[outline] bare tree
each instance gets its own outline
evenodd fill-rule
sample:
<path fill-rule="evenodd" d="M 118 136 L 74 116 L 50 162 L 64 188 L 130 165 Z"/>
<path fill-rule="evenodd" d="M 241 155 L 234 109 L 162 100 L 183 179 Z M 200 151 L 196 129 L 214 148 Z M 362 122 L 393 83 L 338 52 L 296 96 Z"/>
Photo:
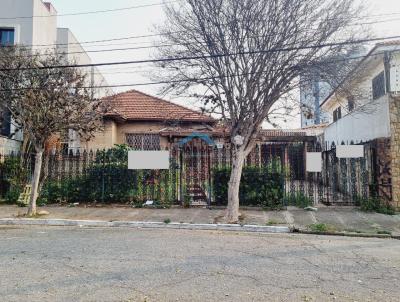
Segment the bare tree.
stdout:
<path fill-rule="evenodd" d="M 225 120 L 229 121 L 233 160 L 228 193 L 228 207 L 226 215 L 227 222 L 237 222 L 239 214 L 239 187 L 244 160 L 253 148 L 263 122 L 269 120 L 274 104 L 298 88 L 299 77 L 324 62 L 327 57 L 333 58 L 346 53 L 349 43 L 354 41 L 357 27 L 351 26 L 361 11 L 354 0 L 186 0 L 175 4 L 168 5 L 165 10 L 167 21 L 159 30 L 163 37 L 159 42 L 173 46 L 159 50 L 158 57 L 167 59 L 158 64 L 165 72 L 160 77 L 171 82 L 165 88 L 166 93 L 184 94 L 190 91 L 203 95 L 203 99 L 209 107 L 220 113 Z"/>
<path fill-rule="evenodd" d="M 83 138 L 89 139 L 92 135 L 101 126 L 101 101 L 93 98 L 92 90 L 87 86 L 89 82 L 81 69 L 67 67 L 56 67 L 68 65 L 63 56 L 54 53 L 36 54 L 21 47 L 1 47 L 0 52 L 0 110 L 7 110 L 10 114 L 12 121 L 19 127 L 23 134 L 31 143 L 36 155 L 28 215 L 36 215 L 36 202 L 38 195 L 43 158 L 46 143 L 52 135 L 66 136 L 70 130 L 76 131 Z"/>

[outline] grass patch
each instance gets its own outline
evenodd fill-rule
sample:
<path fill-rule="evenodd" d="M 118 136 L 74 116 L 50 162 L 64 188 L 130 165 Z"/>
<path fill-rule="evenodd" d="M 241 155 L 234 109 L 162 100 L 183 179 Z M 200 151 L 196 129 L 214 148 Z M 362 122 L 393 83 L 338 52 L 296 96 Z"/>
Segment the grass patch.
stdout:
<path fill-rule="evenodd" d="M 17 218 L 22 218 L 35 219 L 39 219 L 44 217 L 48 215 L 41 215 L 37 213 L 36 215 L 29 215 L 25 213 L 18 213 L 18 214 L 14 216 Z"/>
<path fill-rule="evenodd" d="M 364 233 L 362 231 L 354 229 L 346 229 L 345 232 L 350 233 L 355 233 L 359 234 Z"/>
<path fill-rule="evenodd" d="M 171 223 L 171 219 L 170 218 L 166 218 L 163 222 L 166 224 L 170 224 Z"/>
<path fill-rule="evenodd" d="M 319 233 L 333 232 L 337 230 L 334 227 L 324 223 L 316 223 L 314 224 L 308 226 L 308 227 L 311 231 Z"/>
<path fill-rule="evenodd" d="M 390 231 L 384 230 L 380 230 L 376 232 L 378 233 L 376 234 L 385 235 L 390 235 L 391 237 L 392 233 Z"/>
<path fill-rule="evenodd" d="M 285 207 L 281 204 L 276 204 L 278 205 L 268 206 L 263 206 L 262 209 L 264 211 L 280 211 L 285 210 Z"/>
<path fill-rule="evenodd" d="M 388 215 L 396 215 L 396 211 L 394 207 L 388 203 L 387 203 L 376 197 L 371 197 L 369 198 L 359 198 L 357 199 L 357 203 L 360 207 L 361 210 L 365 212 L 373 212 Z"/>
<path fill-rule="evenodd" d="M 286 198 L 286 204 L 289 206 L 295 206 L 299 208 L 303 208 L 303 209 L 314 205 L 314 203 L 312 199 L 305 195 L 301 193 L 297 193 L 289 195 Z"/>
<path fill-rule="evenodd" d="M 286 224 L 273 219 L 271 219 L 267 221 L 266 225 L 268 226 L 281 225 Z"/>

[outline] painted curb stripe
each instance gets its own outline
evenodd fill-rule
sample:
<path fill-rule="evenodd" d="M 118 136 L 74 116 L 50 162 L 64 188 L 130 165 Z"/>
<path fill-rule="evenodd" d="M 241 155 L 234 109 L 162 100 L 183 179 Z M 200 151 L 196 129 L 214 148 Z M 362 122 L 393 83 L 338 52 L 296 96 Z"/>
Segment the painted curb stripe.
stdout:
<path fill-rule="evenodd" d="M 230 224 L 199 224 L 177 223 L 172 223 L 168 224 L 157 222 L 139 222 L 117 221 L 108 222 L 104 221 L 78 220 L 56 219 L 0 219 L 0 225 L 19 225 L 52 226 L 68 226 L 91 227 L 116 227 L 139 228 L 166 229 L 175 229 L 198 230 L 210 230 L 233 231 L 253 232 L 270 233 L 291 233 L 290 227 L 278 226 L 236 225 Z"/>

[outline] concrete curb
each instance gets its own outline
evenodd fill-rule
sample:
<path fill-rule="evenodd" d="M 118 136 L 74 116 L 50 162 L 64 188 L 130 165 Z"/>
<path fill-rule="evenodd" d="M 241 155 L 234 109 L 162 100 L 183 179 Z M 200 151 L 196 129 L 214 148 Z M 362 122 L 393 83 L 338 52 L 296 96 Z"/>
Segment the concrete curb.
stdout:
<path fill-rule="evenodd" d="M 84 227 L 119 227 L 132 228 L 155 229 L 172 229 L 195 230 L 209 230 L 226 231 L 245 232 L 268 233 L 291 233 L 290 227 L 278 226 L 237 225 L 231 224 L 200 224 L 178 223 L 169 223 L 169 224 L 158 222 L 140 222 L 118 221 L 113 221 L 109 222 L 105 221 L 79 220 L 57 219 L 29 219 L 25 218 L 19 219 L 7 218 L 5 219 L 0 219 L 0 225 L 20 225 L 27 226 L 25 225 L 34 226 L 61 226 Z"/>
<path fill-rule="evenodd" d="M 368 238 L 389 239 L 395 239 L 400 240 L 400 236 L 395 235 L 383 234 L 360 233 L 356 233 L 338 232 L 317 232 L 305 230 L 301 230 L 297 229 L 292 232 L 296 233 L 310 235 L 331 236 L 347 237 L 362 238 Z"/>

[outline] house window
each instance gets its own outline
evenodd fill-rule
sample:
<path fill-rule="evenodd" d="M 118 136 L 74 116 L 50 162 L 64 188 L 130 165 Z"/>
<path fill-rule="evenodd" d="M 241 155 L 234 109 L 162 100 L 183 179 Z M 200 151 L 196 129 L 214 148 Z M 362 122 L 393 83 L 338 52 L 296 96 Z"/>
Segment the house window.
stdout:
<path fill-rule="evenodd" d="M 11 135 L 11 115 L 10 111 L 6 109 L 5 111 L 1 112 L 0 113 L 0 135 L 7 137 L 10 137 Z"/>
<path fill-rule="evenodd" d="M 351 112 L 355 109 L 355 104 L 354 100 L 350 99 L 348 101 L 348 111 Z"/>
<path fill-rule="evenodd" d="M 75 155 L 81 148 L 81 140 L 79 135 L 78 132 L 71 129 L 70 128 L 68 135 L 69 140 L 68 143 L 68 152 L 71 153 L 71 152 Z"/>
<path fill-rule="evenodd" d="M 375 100 L 381 97 L 386 94 L 385 83 L 385 76 L 384 72 L 382 72 L 372 80 L 372 90 L 373 100 Z"/>
<path fill-rule="evenodd" d="M 8 29 L 0 28 L 0 45 L 13 45 L 14 43 L 14 29 Z"/>
<path fill-rule="evenodd" d="M 333 121 L 335 122 L 339 120 L 340 118 L 341 120 L 342 115 L 341 111 L 341 107 L 339 107 L 333 111 Z"/>
<path fill-rule="evenodd" d="M 131 134 L 126 134 L 126 144 L 135 150 L 152 151 L 159 150 L 161 149 L 160 142 L 160 136 L 156 134 L 141 134 L 129 133 Z"/>

